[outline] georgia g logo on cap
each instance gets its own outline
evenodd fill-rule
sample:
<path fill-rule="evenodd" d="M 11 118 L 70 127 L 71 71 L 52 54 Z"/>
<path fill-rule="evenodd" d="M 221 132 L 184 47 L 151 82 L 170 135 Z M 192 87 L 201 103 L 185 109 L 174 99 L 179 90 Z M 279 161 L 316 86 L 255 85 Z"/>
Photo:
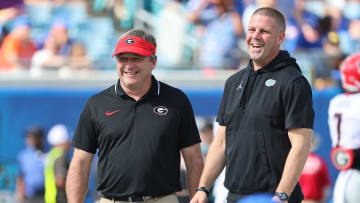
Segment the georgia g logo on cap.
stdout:
<path fill-rule="evenodd" d="M 117 44 L 114 52 L 112 56 L 114 57 L 118 54 L 128 52 L 133 53 L 144 56 L 148 56 L 155 55 L 156 53 L 156 49 L 155 45 L 142 38 L 134 36 L 128 36 L 120 39 Z"/>
<path fill-rule="evenodd" d="M 134 39 L 130 39 L 132 38 L 128 39 L 124 42 L 127 44 L 133 44 L 135 42 Z"/>

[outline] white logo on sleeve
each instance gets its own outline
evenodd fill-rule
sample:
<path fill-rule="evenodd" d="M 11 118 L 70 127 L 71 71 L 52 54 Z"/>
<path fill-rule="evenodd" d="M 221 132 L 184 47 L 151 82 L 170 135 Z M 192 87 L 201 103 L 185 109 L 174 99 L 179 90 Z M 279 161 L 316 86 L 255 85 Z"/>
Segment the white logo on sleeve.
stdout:
<path fill-rule="evenodd" d="M 157 106 L 156 108 L 155 106 L 153 110 L 154 112 L 155 113 L 162 116 L 167 114 L 168 110 L 166 107 L 162 106 Z"/>
<path fill-rule="evenodd" d="M 268 79 L 267 81 L 266 79 L 265 85 L 269 87 L 274 86 L 276 82 L 276 80 L 272 79 Z"/>

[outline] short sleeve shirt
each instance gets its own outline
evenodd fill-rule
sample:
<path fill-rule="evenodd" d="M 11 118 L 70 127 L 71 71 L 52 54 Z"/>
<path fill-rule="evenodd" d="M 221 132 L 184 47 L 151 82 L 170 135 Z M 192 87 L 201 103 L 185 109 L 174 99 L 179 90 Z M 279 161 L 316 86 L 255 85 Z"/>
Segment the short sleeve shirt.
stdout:
<path fill-rule="evenodd" d="M 179 181 L 180 167 L 180 149 L 199 143 L 200 139 L 191 105 L 185 94 L 179 90 L 156 80 L 153 76 L 150 91 L 137 101 L 131 98 L 123 91 L 119 82 L 115 85 L 89 99 L 80 117 L 79 123 L 72 143 L 74 147 L 93 153 L 98 149 L 99 160 L 98 165 L 98 189 L 103 195 L 119 197 L 134 195 L 143 195 L 158 196 L 172 193 L 182 189 Z"/>
<path fill-rule="evenodd" d="M 313 128 L 314 116 L 311 87 L 301 72 L 294 59 L 290 57 L 287 52 L 281 51 L 277 57 L 269 64 L 258 71 L 254 71 L 250 61 L 249 66 L 230 77 L 226 83 L 220 108 L 217 119 L 220 125 L 226 126 L 226 172 L 225 185 L 230 191 L 241 194 L 248 194 L 258 192 L 274 192 L 280 180 L 287 156 L 291 146 L 287 132 L 288 128 Z M 301 194 L 301 190 L 298 184 L 294 191 L 294 195 Z"/>

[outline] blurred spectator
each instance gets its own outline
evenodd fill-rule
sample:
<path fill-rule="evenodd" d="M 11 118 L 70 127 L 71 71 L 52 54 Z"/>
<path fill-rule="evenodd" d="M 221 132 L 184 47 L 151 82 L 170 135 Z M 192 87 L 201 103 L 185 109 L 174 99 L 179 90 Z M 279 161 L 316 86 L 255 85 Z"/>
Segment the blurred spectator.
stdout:
<path fill-rule="evenodd" d="M 158 19 L 154 28 L 156 36 L 159 40 L 157 44 L 157 51 L 161 57 L 158 58 L 158 62 L 169 67 L 194 62 L 191 60 L 195 59 L 195 64 L 199 58 L 195 57 L 200 43 L 197 40 L 196 36 L 189 32 L 188 28 L 193 26 L 189 26 L 189 23 L 186 18 L 186 13 L 183 8 L 181 4 L 175 1 L 168 1 L 161 10 L 157 11 Z"/>
<path fill-rule="evenodd" d="M 319 52 L 317 57 L 313 57 L 314 65 L 314 74 L 315 78 L 314 81 L 314 87 L 318 90 L 323 90 L 324 88 L 328 88 L 338 84 L 333 75 L 335 71 L 337 71 L 340 65 L 341 61 L 345 58 L 345 54 L 342 53 L 340 46 L 340 39 L 339 35 L 335 32 L 331 30 L 323 40 L 323 51 L 321 55 Z"/>
<path fill-rule="evenodd" d="M 113 21 L 114 23 L 114 27 L 119 31 L 125 31 L 130 29 L 133 28 L 133 23 L 136 10 L 137 2 L 132 0 L 115 0 L 117 1 L 113 1 L 113 4 L 111 8 L 113 8 L 112 13 L 111 11 Z"/>
<path fill-rule="evenodd" d="M 214 137 L 213 132 L 213 120 L 209 119 L 210 118 L 202 117 L 198 116 L 197 118 L 196 116 L 196 122 L 199 130 L 201 141 L 201 145 L 200 143 L 202 153 L 204 158 L 206 158 L 206 155 L 210 146 L 212 142 Z"/>
<path fill-rule="evenodd" d="M 70 50 L 70 53 L 68 59 L 68 67 L 72 70 L 83 70 L 91 68 L 92 62 L 92 61 L 87 54 L 85 46 L 81 43 L 79 42 L 75 42 L 72 46 Z"/>
<path fill-rule="evenodd" d="M 31 71 L 32 75 L 41 75 L 43 71 L 52 70 L 59 70 L 64 71 L 61 69 L 66 69 L 66 71 L 76 70 L 83 70 L 91 68 L 92 61 L 87 55 L 86 50 L 83 44 L 79 42 L 73 43 L 70 49 L 69 56 L 60 55 L 59 51 L 60 47 L 57 44 L 52 36 L 50 35 L 44 44 L 43 49 L 37 51 L 34 55 L 32 59 L 32 64 Z"/>
<path fill-rule="evenodd" d="M 53 147 L 46 157 L 45 168 L 45 203 L 65 203 L 67 202 L 65 190 L 65 182 L 69 164 L 66 156 L 71 147 L 70 140 L 67 128 L 61 124 L 57 124 L 51 128 L 48 134 L 47 140 Z"/>
<path fill-rule="evenodd" d="M 75 40 L 69 37 L 69 24 L 68 20 L 66 16 L 55 16 L 51 23 L 50 30 L 46 32 L 36 38 L 36 45 L 40 50 L 44 46 L 47 39 L 52 38 L 54 41 L 56 45 L 57 49 L 57 54 L 64 56 L 69 56 L 71 47 Z"/>
<path fill-rule="evenodd" d="M 340 46 L 339 48 L 340 39 L 339 35 L 336 32 L 332 31 L 327 34 L 327 35 L 323 40 L 323 49 L 326 54 L 330 56 L 338 56 L 342 54 L 341 51 Z"/>
<path fill-rule="evenodd" d="M 20 173 L 17 179 L 16 186 L 16 197 L 19 202 L 30 203 L 40 203 L 44 202 L 44 158 L 45 158 L 43 146 L 43 141 L 44 133 L 42 128 L 38 127 L 29 127 L 26 132 L 26 136 L 25 140 L 26 148 L 20 152 L 18 158 Z"/>
<path fill-rule="evenodd" d="M 24 14 L 25 10 L 24 9 L 24 5 L 23 0 L 14 0 L 10 1 L 0 1 L 0 47 L 1 45 L 3 40 L 9 32 L 9 31 L 6 27 L 8 23 L 17 17 L 23 14 Z"/>
<path fill-rule="evenodd" d="M 0 70 L 8 71 L 18 69 L 29 69 L 31 62 L 31 58 L 36 50 L 35 46 L 31 39 L 30 34 L 31 28 L 28 19 L 25 17 L 19 17 L 15 22 L 13 27 L 14 27 L 12 31 L 5 38 L 1 47 L 0 58 Z"/>
<path fill-rule="evenodd" d="M 196 123 L 198 127 L 200 135 L 201 141 L 200 146 L 201 144 L 201 152 L 205 159 L 205 157 L 207 153 L 208 148 L 211 143 L 213 138 L 213 134 L 212 121 L 207 118 L 201 116 L 197 116 L 196 119 Z M 186 169 L 184 163 L 185 165 L 183 158 L 181 159 L 180 176 L 180 181 L 182 188 L 181 192 L 176 192 L 178 199 L 180 203 L 187 203 L 190 201 L 189 196 L 189 194 L 186 182 Z M 208 203 L 213 203 L 213 197 L 211 193 L 210 196 L 208 200 Z M 211 189 L 210 192 L 212 191 Z"/>
<path fill-rule="evenodd" d="M 304 196 L 302 203 L 324 203 L 329 194 L 330 190 L 330 179 L 329 174 L 328 167 L 324 159 L 314 153 L 314 151 L 318 148 L 320 140 L 319 135 L 315 134 L 312 136 L 311 151 L 306 161 L 303 171 L 299 180 Z"/>
<path fill-rule="evenodd" d="M 327 6 L 327 14 L 331 16 L 332 20 L 331 30 L 335 32 L 339 35 L 340 41 L 340 47 L 341 51 L 347 55 L 349 55 L 359 50 L 360 46 L 360 25 L 354 26 L 353 22 L 356 22 L 357 19 L 360 19 L 360 14 L 357 14 L 356 11 L 357 6 L 355 6 L 360 4 L 349 1 L 330 1 Z M 355 10 L 349 8 L 353 5 Z"/>
<path fill-rule="evenodd" d="M 189 11 L 188 18 L 191 22 L 196 23 L 200 26 L 200 30 L 199 35 L 202 39 L 200 51 L 200 65 L 204 68 L 217 68 L 234 69 L 238 67 L 240 56 L 235 56 L 234 51 L 237 47 L 238 40 L 243 34 L 242 24 L 240 15 L 234 10 L 233 0 L 190 0 L 188 5 Z M 219 33 L 221 33 L 221 37 L 219 37 Z"/>
<path fill-rule="evenodd" d="M 89 15 L 94 16 L 109 16 L 113 19 L 114 28 L 119 31 L 125 31 L 130 29 L 133 27 L 133 23 L 136 9 L 137 5 L 137 1 L 131 0 L 88 0 L 87 3 L 87 8 Z M 151 1 L 146 1 L 146 3 L 150 2 Z"/>
<path fill-rule="evenodd" d="M 286 40 L 284 44 L 285 48 L 291 52 L 298 51 L 321 50 L 322 46 L 322 40 L 332 28 L 332 17 L 325 15 L 326 8 L 324 2 L 320 1 L 299 0 L 295 0 L 293 13 L 287 19 L 287 23 Z"/>
<path fill-rule="evenodd" d="M 30 70 L 32 74 L 37 75 L 37 74 L 41 74 L 42 71 L 47 70 L 57 70 L 64 65 L 67 59 L 66 57 L 59 54 L 58 53 L 58 48 L 56 43 L 54 39 L 50 35 L 46 40 L 42 49 L 36 51 L 32 58 L 32 65 Z"/>
<path fill-rule="evenodd" d="M 290 16 L 288 20 L 288 24 L 294 24 L 296 27 L 298 31 L 298 36 L 296 42 L 296 49 L 299 50 L 318 48 L 321 48 L 321 37 L 319 32 L 317 29 L 319 25 L 320 19 L 320 17 L 315 14 L 308 11 L 305 7 L 306 0 L 295 0 L 295 5 L 294 9 L 293 16 Z"/>
<path fill-rule="evenodd" d="M 70 38 L 68 31 L 68 23 L 66 19 L 61 17 L 56 17 L 58 18 L 55 18 L 52 24 L 51 29 L 49 35 L 50 36 L 55 40 L 56 45 L 58 48 L 58 54 L 65 56 L 69 56 L 70 54 L 71 46 L 73 45 L 74 41 L 74 40 Z"/>
<path fill-rule="evenodd" d="M 349 23 L 349 19 L 344 16 L 342 12 L 341 8 L 339 8 L 338 2 L 333 2 L 335 3 L 331 3 L 327 4 L 327 12 L 326 12 L 331 18 L 331 30 L 336 32 L 341 31 L 346 31 L 348 28 Z"/>

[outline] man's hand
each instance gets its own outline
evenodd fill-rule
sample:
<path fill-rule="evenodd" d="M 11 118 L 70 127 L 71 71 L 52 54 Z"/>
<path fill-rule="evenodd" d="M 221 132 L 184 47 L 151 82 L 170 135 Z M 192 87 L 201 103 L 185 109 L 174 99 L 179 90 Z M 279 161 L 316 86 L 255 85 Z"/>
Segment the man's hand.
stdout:
<path fill-rule="evenodd" d="M 206 193 L 202 191 L 197 191 L 199 192 L 196 192 L 194 196 L 190 202 L 191 203 L 207 203 L 208 197 L 207 199 L 207 195 Z"/>

